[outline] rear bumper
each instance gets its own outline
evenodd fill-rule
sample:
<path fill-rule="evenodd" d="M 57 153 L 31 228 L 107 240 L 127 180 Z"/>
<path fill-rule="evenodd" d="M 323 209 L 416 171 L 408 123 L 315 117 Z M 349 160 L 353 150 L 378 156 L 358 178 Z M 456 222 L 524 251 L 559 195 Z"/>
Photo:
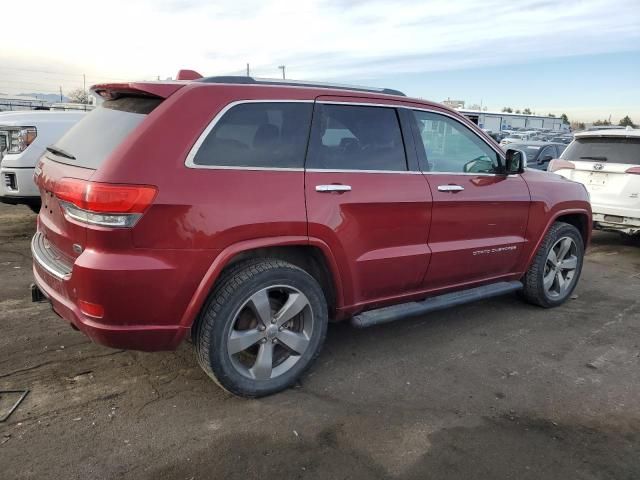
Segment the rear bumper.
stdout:
<path fill-rule="evenodd" d="M 207 265 L 202 252 L 174 251 L 144 252 L 138 251 L 121 254 L 109 254 L 90 251 L 83 252 L 72 264 L 64 263 L 52 248 L 48 248 L 37 232 L 32 242 L 33 272 L 36 285 L 50 303 L 57 314 L 99 344 L 115 348 L 151 351 L 176 349 L 190 329 L 190 325 L 181 324 L 181 320 L 199 282 L 197 265 Z M 101 305 L 104 309 L 103 318 L 97 318 L 84 314 L 79 307 L 80 300 Z"/>
<path fill-rule="evenodd" d="M 632 209 L 625 209 L 609 207 L 602 207 L 594 204 L 593 209 L 593 216 L 594 228 L 604 230 L 616 231 L 632 235 L 640 233 L 640 211 Z"/>
<path fill-rule="evenodd" d="M 113 348 L 147 351 L 172 350 L 176 348 L 190 329 L 177 326 L 134 325 L 116 326 L 102 323 L 84 316 L 78 307 L 72 302 L 59 293 L 44 280 L 46 273 L 39 271 L 38 265 L 34 263 L 33 273 L 36 285 L 50 303 L 55 313 L 78 329 L 96 343 L 102 345 Z M 49 283 L 52 279 L 47 279 Z"/>

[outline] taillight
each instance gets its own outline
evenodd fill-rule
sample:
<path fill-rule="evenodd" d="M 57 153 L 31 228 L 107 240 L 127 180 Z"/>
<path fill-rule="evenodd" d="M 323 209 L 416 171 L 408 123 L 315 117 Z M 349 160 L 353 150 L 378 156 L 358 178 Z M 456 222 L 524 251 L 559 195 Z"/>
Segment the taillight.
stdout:
<path fill-rule="evenodd" d="M 560 159 L 555 159 L 550 162 L 548 167 L 548 171 L 553 172 L 562 169 L 575 169 L 575 164 L 569 161 L 564 160 Z"/>
<path fill-rule="evenodd" d="M 640 175 L 640 167 L 638 166 L 634 167 L 632 167 L 626 170 L 625 173 Z"/>
<path fill-rule="evenodd" d="M 139 219 L 153 201 L 157 193 L 157 188 L 152 186 L 113 184 L 93 182 L 71 178 L 64 178 L 57 182 L 54 188 L 54 193 L 59 200 L 66 217 L 83 223 L 111 227 L 132 227 Z"/>

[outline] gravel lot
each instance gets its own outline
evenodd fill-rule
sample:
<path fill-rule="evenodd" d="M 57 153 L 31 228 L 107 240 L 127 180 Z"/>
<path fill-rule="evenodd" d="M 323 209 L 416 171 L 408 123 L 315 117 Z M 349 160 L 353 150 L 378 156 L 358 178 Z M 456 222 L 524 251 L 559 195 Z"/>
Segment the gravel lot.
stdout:
<path fill-rule="evenodd" d="M 614 234 L 596 233 L 575 298 L 559 309 L 544 310 L 521 303 L 515 296 L 494 299 L 394 324 L 358 331 L 347 325 L 332 325 L 320 360 L 298 388 L 261 400 L 241 400 L 223 393 L 197 366 L 188 343 L 175 352 L 154 354 L 113 350 L 94 345 L 51 312 L 46 304 L 31 304 L 27 289 L 31 279 L 29 244 L 36 217 L 25 208 L 0 205 L 0 389 L 28 388 L 32 392 L 6 423 L 0 423 L 0 475 L 1 479 L 231 479 L 236 478 L 391 479 L 640 479 L 640 244 L 623 241 Z M 0 409 L 15 398 L 1 397 Z"/>

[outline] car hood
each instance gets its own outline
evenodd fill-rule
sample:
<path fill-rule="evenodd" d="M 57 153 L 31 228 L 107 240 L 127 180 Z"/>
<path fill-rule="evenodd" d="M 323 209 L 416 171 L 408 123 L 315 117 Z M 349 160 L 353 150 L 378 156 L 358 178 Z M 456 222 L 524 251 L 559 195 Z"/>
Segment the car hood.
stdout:
<path fill-rule="evenodd" d="M 0 126 L 37 126 L 42 124 L 59 123 L 67 123 L 72 124 L 78 121 L 86 115 L 86 112 L 62 112 L 40 111 L 15 111 L 13 112 L 0 112 Z"/>

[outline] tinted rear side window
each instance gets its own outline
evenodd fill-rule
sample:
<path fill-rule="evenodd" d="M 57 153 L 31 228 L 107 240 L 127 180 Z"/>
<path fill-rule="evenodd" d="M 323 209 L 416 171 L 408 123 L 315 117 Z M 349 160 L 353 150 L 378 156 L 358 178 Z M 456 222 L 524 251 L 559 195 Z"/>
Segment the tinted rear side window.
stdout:
<path fill-rule="evenodd" d="M 158 98 L 138 97 L 124 97 L 118 99 L 105 101 L 102 105 L 86 115 L 83 119 L 76 124 L 59 140 L 54 145 L 55 149 L 69 156 L 55 155 L 55 161 L 76 165 L 87 168 L 97 169 L 103 162 L 146 117 L 163 100 Z"/>
<path fill-rule="evenodd" d="M 261 102 L 239 104 L 229 109 L 214 126 L 198 149 L 193 161 L 197 165 L 236 167 L 293 168 L 303 168 L 312 112 L 312 103 Z"/>
<path fill-rule="evenodd" d="M 408 170 L 403 140 L 395 108 L 341 105 L 328 105 L 318 104 L 309 147 L 307 168 L 320 169 L 372 170 L 403 171 Z"/>
<path fill-rule="evenodd" d="M 568 146 L 561 156 L 564 159 L 578 161 L 591 161 L 602 162 L 640 165 L 640 138 L 609 137 L 603 138 L 596 137 L 592 138 L 578 138 Z"/>

